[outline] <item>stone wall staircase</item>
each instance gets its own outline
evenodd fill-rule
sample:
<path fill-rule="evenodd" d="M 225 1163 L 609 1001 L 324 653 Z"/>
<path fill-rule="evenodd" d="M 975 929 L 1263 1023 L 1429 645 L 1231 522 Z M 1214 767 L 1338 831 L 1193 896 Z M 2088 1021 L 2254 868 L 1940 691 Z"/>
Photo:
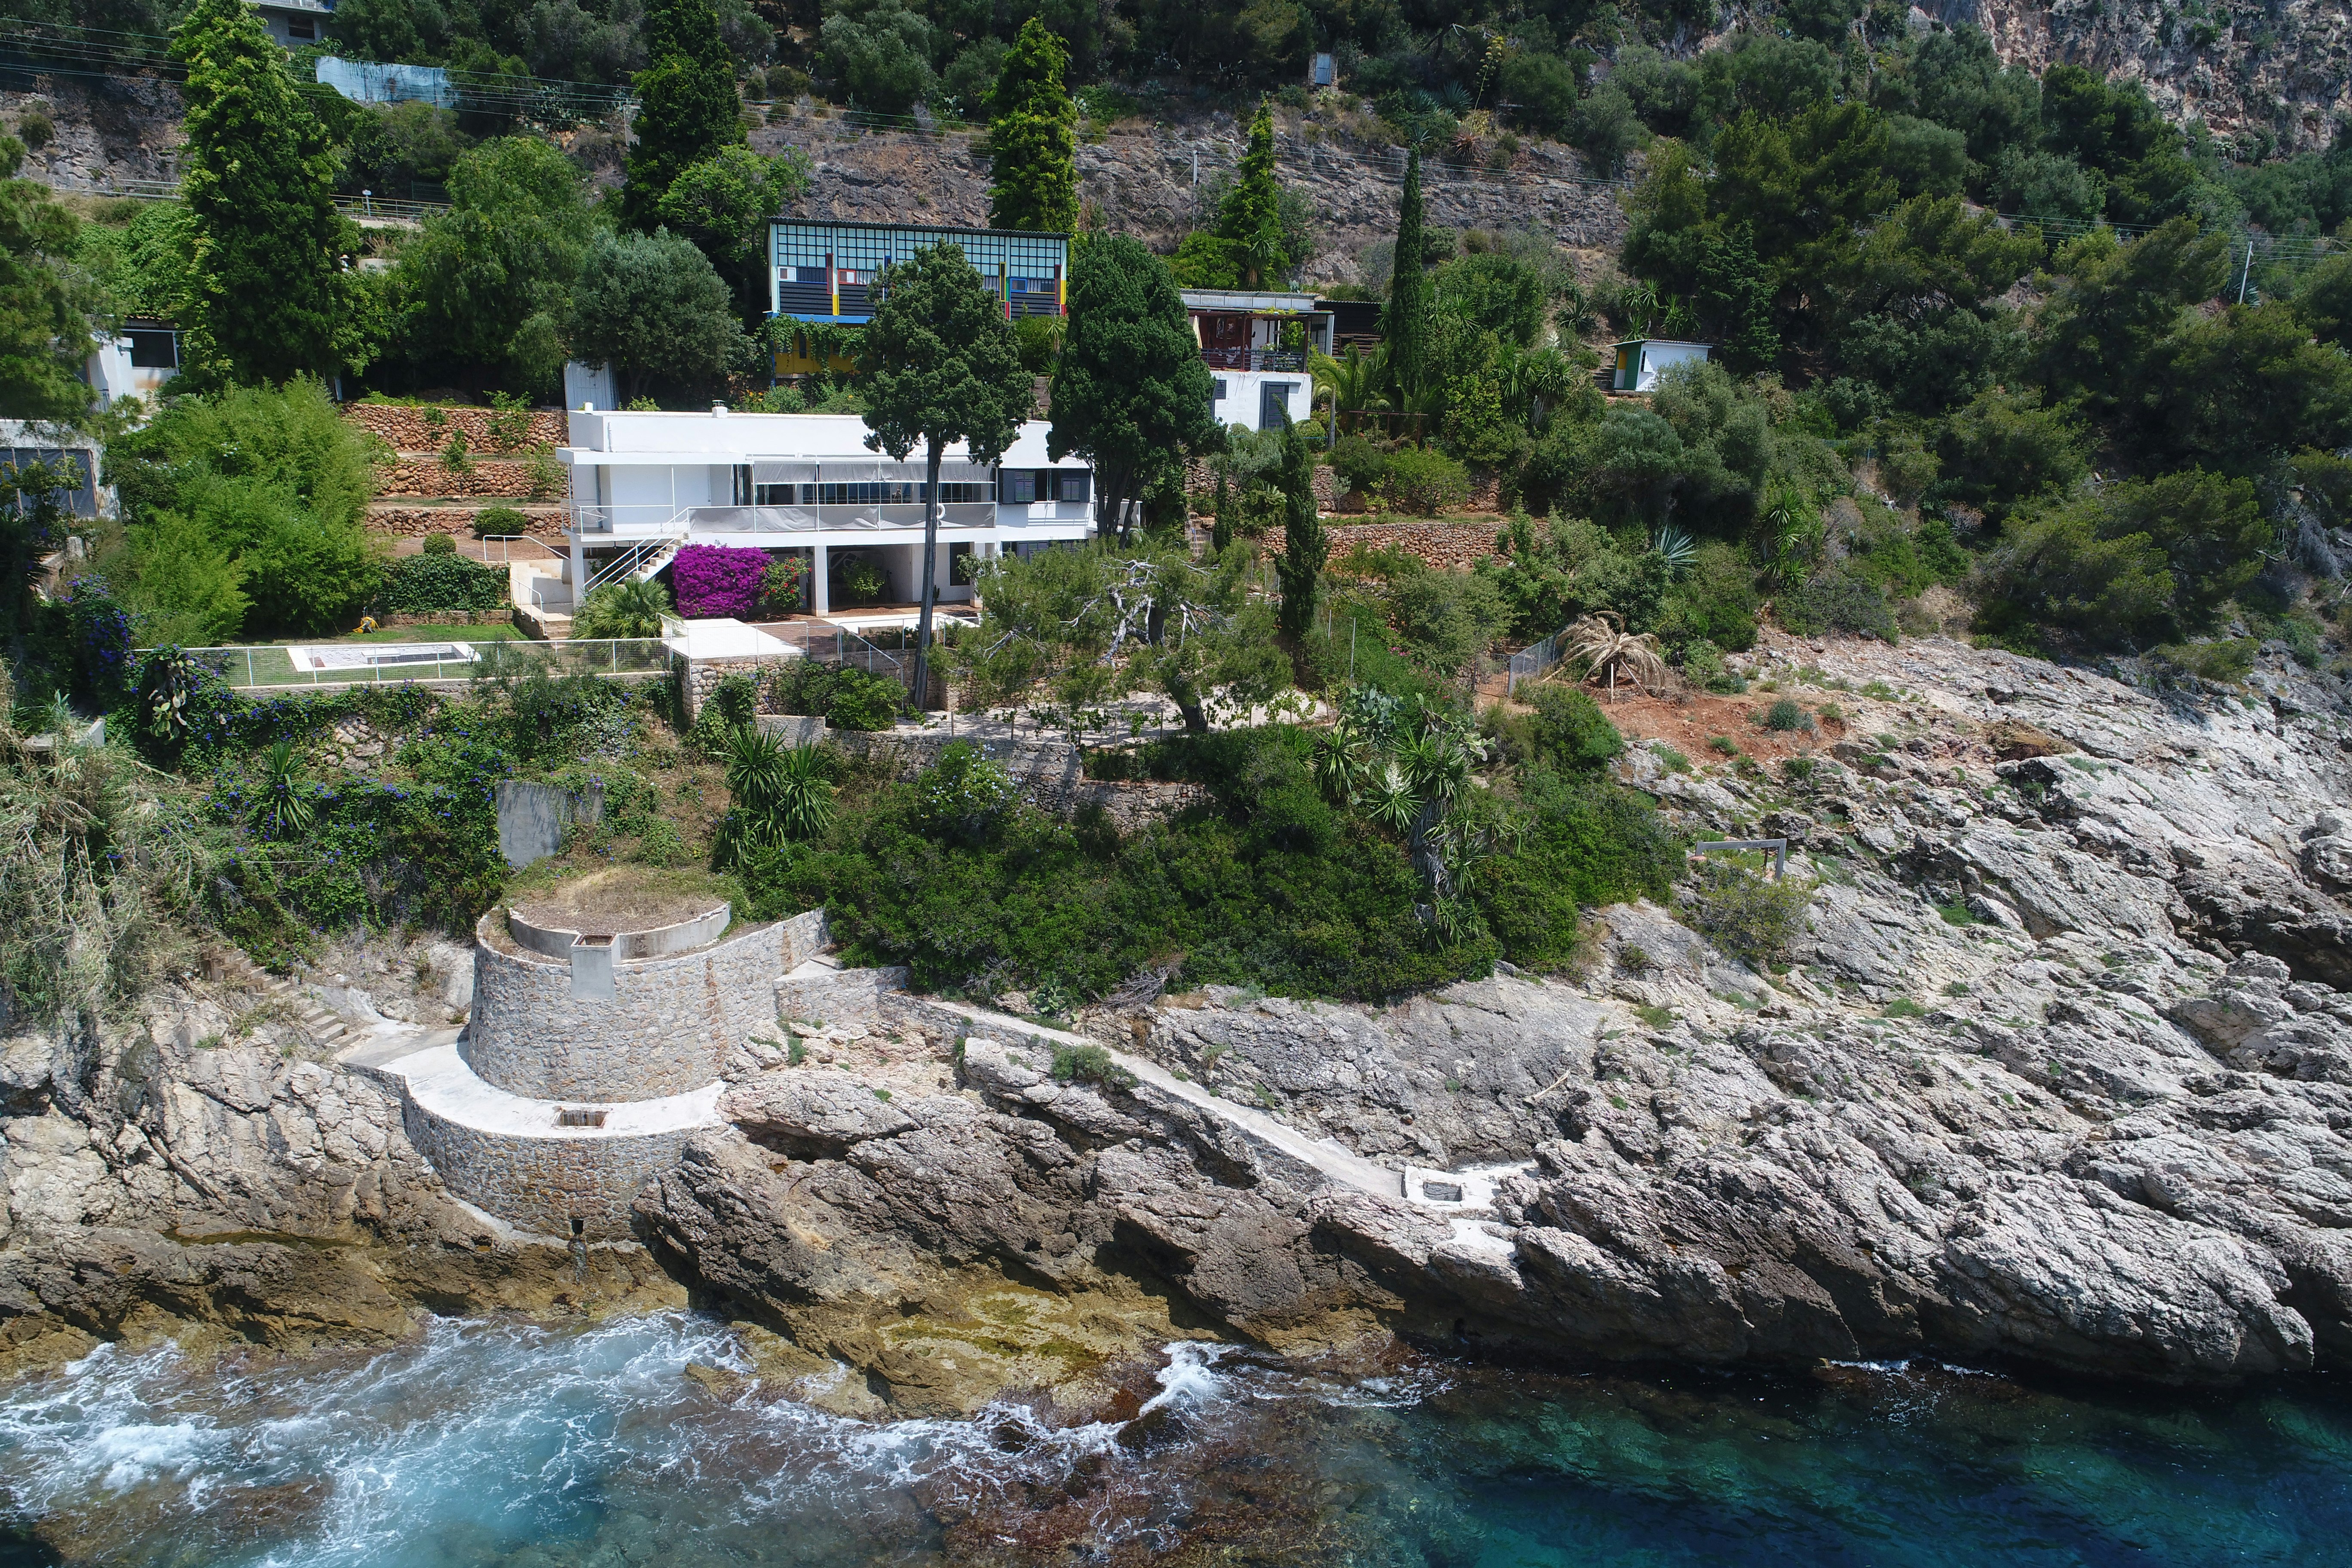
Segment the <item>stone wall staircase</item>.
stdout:
<path fill-rule="evenodd" d="M 206 949 L 203 956 L 203 971 L 207 979 L 232 983 L 283 1005 L 293 1014 L 297 1026 L 310 1043 L 320 1047 L 337 1047 L 351 1043 L 351 1026 L 316 998 L 294 984 L 263 971 L 243 951 L 232 948 Z"/>

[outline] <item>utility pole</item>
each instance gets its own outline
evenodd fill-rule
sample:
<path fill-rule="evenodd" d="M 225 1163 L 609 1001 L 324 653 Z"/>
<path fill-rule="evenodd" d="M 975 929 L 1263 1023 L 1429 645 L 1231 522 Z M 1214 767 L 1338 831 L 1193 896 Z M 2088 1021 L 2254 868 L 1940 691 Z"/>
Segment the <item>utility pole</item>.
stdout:
<path fill-rule="evenodd" d="M 2246 249 L 2237 302 L 2242 305 L 2245 303 L 2250 275 L 2252 256 L 2253 247 L 2250 236 L 2246 243 Z"/>

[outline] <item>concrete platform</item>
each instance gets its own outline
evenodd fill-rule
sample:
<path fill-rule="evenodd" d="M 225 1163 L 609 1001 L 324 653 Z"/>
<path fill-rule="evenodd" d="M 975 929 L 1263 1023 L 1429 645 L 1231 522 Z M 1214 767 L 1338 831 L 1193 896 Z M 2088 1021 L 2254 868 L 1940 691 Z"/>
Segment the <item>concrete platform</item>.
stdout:
<path fill-rule="evenodd" d="M 690 1091 L 648 1100 L 613 1102 L 533 1100 L 501 1089 L 475 1075 L 446 1031 L 440 1037 L 401 1053 L 396 1040 L 376 1041 L 347 1057 L 351 1065 L 399 1089 L 410 1138 L 457 1197 L 526 1231 L 596 1242 L 627 1240 L 635 1234 L 630 1205 L 646 1184 L 677 1163 L 687 1139 L 723 1124 L 716 1108 L 725 1086 L 717 1080 Z"/>

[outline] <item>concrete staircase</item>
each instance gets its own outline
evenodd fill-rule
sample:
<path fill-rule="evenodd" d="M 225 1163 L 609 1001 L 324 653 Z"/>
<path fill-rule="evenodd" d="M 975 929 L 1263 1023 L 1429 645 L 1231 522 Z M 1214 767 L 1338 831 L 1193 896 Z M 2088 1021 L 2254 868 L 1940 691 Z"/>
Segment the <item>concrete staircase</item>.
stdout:
<path fill-rule="evenodd" d="M 338 1047 L 350 1042 L 351 1027 L 316 998 L 291 983 L 261 970 L 241 949 L 207 949 L 204 955 L 204 972 L 207 979 L 230 982 L 263 994 L 268 1000 L 283 1004 L 293 1015 L 298 1027 L 310 1043 L 320 1047 Z"/>

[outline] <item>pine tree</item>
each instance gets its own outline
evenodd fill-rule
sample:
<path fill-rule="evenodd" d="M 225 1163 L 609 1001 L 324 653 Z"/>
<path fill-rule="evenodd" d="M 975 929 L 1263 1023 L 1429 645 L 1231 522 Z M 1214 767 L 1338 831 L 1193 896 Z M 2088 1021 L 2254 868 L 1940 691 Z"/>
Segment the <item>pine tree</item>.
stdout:
<path fill-rule="evenodd" d="M 1431 289 L 1424 264 L 1424 218 L 1418 150 L 1410 153 L 1401 205 L 1389 300 L 1383 314 L 1383 337 L 1389 365 L 1400 390 L 1409 396 L 1421 391 L 1426 375 L 1425 326 Z"/>
<path fill-rule="evenodd" d="M 902 462 L 918 446 L 925 450 L 927 491 L 915 690 L 917 703 L 928 703 L 928 666 L 936 585 L 940 471 L 944 447 L 961 440 L 972 465 L 992 468 L 1011 445 L 1034 403 L 1033 380 L 1022 367 L 1013 329 L 980 276 L 957 245 L 944 244 L 923 248 L 888 270 L 883 300 L 866 331 L 865 347 L 873 368 L 864 383 L 867 446 Z"/>
<path fill-rule="evenodd" d="M 1279 279 L 1295 258 L 1289 256 L 1281 211 L 1281 188 L 1276 171 L 1276 155 L 1270 106 L 1263 100 L 1251 121 L 1247 145 L 1239 166 L 1238 178 L 1220 205 L 1215 233 L 1228 246 L 1250 289 L 1261 288 L 1270 279 Z"/>
<path fill-rule="evenodd" d="M 635 138 L 626 159 L 627 183 L 622 195 L 624 223 L 646 232 L 656 225 L 661 199 L 683 171 L 726 147 L 745 143 L 732 60 L 720 37 L 717 17 L 709 0 L 656 0 L 646 16 L 646 39 L 649 67 L 632 79 L 640 108 L 632 126 Z"/>
<path fill-rule="evenodd" d="M 1012 49 L 1005 55 L 992 95 L 989 142 L 992 171 L 990 222 L 993 227 L 1067 233 L 1076 229 L 1079 216 L 1075 163 L 1076 110 L 1064 85 L 1067 54 L 1061 39 L 1034 16 L 1024 25 Z"/>
<path fill-rule="evenodd" d="M 350 257 L 359 248 L 357 230 L 335 210 L 331 195 L 337 163 L 322 127 L 300 99 L 280 50 L 243 0 L 198 0 L 173 36 L 173 56 L 186 68 L 183 195 L 194 226 L 185 333 L 194 379 L 281 383 L 299 374 L 329 376 L 366 358 L 364 330 Z"/>
<path fill-rule="evenodd" d="M 84 269 L 75 266 L 78 225 L 71 213 L 54 200 L 47 185 L 16 177 L 25 152 L 22 142 L 0 133 L 0 417 L 77 422 L 89 413 L 93 395 L 79 374 L 93 346 L 92 325 L 105 322 L 104 301 Z"/>
<path fill-rule="evenodd" d="M 1276 562 L 1281 593 L 1277 622 L 1293 639 L 1303 640 L 1311 629 L 1319 590 L 1319 579 L 1328 558 L 1328 543 L 1323 530 L 1313 488 L 1314 458 L 1300 426 L 1286 423 L 1282 458 L 1274 479 L 1284 502 L 1285 549 Z"/>

